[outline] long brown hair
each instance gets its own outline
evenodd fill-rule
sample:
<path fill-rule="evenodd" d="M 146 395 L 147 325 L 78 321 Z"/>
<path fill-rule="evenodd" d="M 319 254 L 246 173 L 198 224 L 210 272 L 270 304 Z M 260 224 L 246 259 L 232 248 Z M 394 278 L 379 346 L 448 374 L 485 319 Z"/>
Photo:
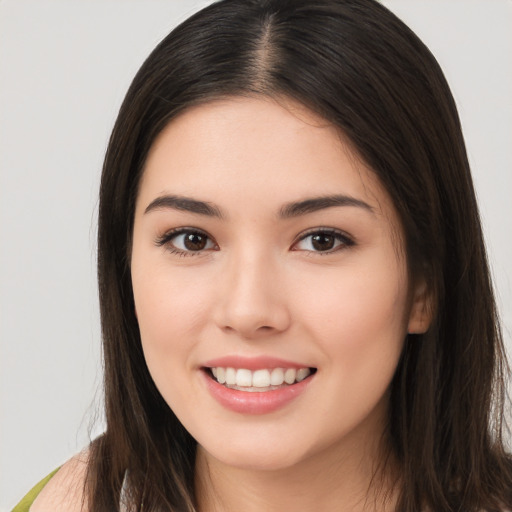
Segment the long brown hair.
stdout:
<path fill-rule="evenodd" d="M 100 191 L 98 267 L 105 373 L 106 432 L 92 444 L 89 468 L 89 504 L 94 512 L 118 510 L 122 481 L 126 474 L 132 510 L 157 511 L 194 511 L 194 464 L 196 444 L 158 392 L 145 364 L 133 302 L 130 274 L 131 236 L 137 190 L 147 153 L 157 135 L 180 111 L 217 97 L 257 94 L 292 97 L 340 128 L 392 197 L 404 228 L 409 269 L 413 279 L 420 275 L 427 280 L 435 308 L 435 320 L 426 335 L 409 335 L 391 387 L 389 422 L 390 439 L 401 469 L 399 511 L 489 511 L 512 506 L 510 462 L 502 444 L 502 414 L 504 394 L 504 353 L 477 207 L 461 127 L 452 95 L 437 61 L 412 31 L 375 0 L 221 0 L 202 10 L 173 30 L 148 57 L 133 81 L 120 110 L 106 154 Z"/>

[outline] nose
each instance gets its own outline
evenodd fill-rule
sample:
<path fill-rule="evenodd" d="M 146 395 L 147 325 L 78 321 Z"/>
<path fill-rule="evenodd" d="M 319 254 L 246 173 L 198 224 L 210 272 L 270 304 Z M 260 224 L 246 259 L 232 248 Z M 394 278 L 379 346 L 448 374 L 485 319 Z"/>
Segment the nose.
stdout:
<path fill-rule="evenodd" d="M 286 289 L 279 274 L 278 265 L 272 263 L 271 258 L 254 256 L 230 262 L 229 268 L 222 276 L 223 285 L 219 287 L 219 295 L 216 310 L 216 322 L 219 328 L 227 332 L 233 332 L 245 339 L 256 339 L 285 331 L 289 327 L 290 319 Z"/>

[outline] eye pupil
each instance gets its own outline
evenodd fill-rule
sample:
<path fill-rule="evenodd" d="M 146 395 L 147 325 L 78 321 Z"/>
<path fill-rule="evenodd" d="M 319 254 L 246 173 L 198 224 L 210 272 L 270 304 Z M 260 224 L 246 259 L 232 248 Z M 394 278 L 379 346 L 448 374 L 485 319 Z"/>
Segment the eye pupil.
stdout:
<path fill-rule="evenodd" d="M 187 233 L 184 238 L 184 245 L 188 250 L 195 251 L 203 250 L 206 246 L 207 241 L 207 237 L 198 233 Z"/>
<path fill-rule="evenodd" d="M 335 238 L 333 235 L 320 233 L 312 236 L 312 245 L 316 250 L 320 251 L 324 251 L 329 250 L 333 248 L 335 243 Z"/>

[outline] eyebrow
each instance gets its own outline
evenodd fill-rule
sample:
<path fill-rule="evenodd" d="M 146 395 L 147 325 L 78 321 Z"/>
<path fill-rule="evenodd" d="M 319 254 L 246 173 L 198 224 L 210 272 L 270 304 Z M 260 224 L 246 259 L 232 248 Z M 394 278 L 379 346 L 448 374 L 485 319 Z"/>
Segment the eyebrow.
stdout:
<path fill-rule="evenodd" d="M 304 215 L 325 209 L 335 207 L 357 207 L 368 211 L 374 214 L 374 209 L 370 205 L 363 201 L 347 195 L 330 195 L 304 199 L 305 200 L 287 203 L 280 208 L 278 216 L 283 219 L 287 219 Z M 178 210 L 206 216 L 215 217 L 220 219 L 225 218 L 220 208 L 209 202 L 198 200 L 183 196 L 171 195 L 164 195 L 156 198 L 145 209 L 145 214 L 155 210 L 170 209 Z"/>
<path fill-rule="evenodd" d="M 301 201 L 286 204 L 279 210 L 279 217 L 286 219 L 295 217 L 315 212 L 321 210 L 334 207 L 347 207 L 345 206 L 362 208 L 374 214 L 374 209 L 370 205 L 363 201 L 347 195 L 330 195 L 328 196 L 324 196 L 306 199 Z"/>
<path fill-rule="evenodd" d="M 154 210 L 169 209 L 179 210 L 212 217 L 223 218 L 222 213 L 218 207 L 208 202 L 198 200 L 182 196 L 170 195 L 156 197 L 146 208 L 144 214 Z"/>

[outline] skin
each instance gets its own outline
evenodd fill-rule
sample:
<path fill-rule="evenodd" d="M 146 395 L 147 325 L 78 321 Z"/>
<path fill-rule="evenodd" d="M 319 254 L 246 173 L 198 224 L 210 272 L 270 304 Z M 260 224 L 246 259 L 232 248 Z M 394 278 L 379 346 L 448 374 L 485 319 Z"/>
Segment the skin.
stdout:
<path fill-rule="evenodd" d="M 393 455 L 386 458 L 386 420 L 389 388 L 407 332 L 425 332 L 430 320 L 424 283 L 409 284 L 401 225 L 388 194 L 335 127 L 289 99 L 227 98 L 191 108 L 172 121 L 159 136 L 150 151 L 139 188 L 135 212 L 131 266 L 134 298 L 144 353 L 151 374 L 162 396 L 197 442 L 196 487 L 200 511 L 331 511 L 393 510 L 395 502 L 392 483 L 395 477 Z M 230 355 L 278 357 L 317 370 L 303 393 L 285 406 L 266 414 L 242 414 L 224 408 L 207 391 L 202 367 L 207 360 Z M 278 214 L 290 203 L 337 194 L 357 200 L 358 204 L 328 207 L 284 218 Z M 221 216 L 194 213 L 161 204 L 157 208 L 154 201 L 171 194 L 209 203 Z M 46 488 L 46 501 L 38 500 L 36 512 L 66 496 L 66 465 Z M 208 238 L 203 250 L 189 251 L 183 244 L 183 237 L 170 237 L 170 230 L 186 227 L 202 231 Z M 318 251 L 309 234 L 337 230 L 332 249 Z M 65 504 L 66 510 L 74 510 L 77 500 Z M 372 480 L 379 466 L 387 469 Z"/>
<path fill-rule="evenodd" d="M 43 489 L 30 508 L 30 512 L 84 512 L 89 510 L 83 491 L 86 477 L 88 457 L 87 450 L 76 455 L 64 464 Z"/>
<path fill-rule="evenodd" d="M 165 400 L 198 443 L 197 482 L 203 510 L 281 510 L 296 506 L 301 510 L 339 510 L 342 502 L 352 511 L 363 507 L 371 477 L 383 451 L 389 385 L 398 362 L 406 333 L 424 331 L 427 326 L 423 286 L 409 287 L 400 223 L 387 193 L 334 127 L 292 101 L 261 98 L 235 98 L 216 101 L 192 108 L 171 122 L 156 140 L 148 156 L 136 204 L 131 266 L 134 296 L 145 357 L 152 377 Z M 256 415 L 241 414 L 222 407 L 207 391 L 201 369 L 207 360 L 229 355 L 277 357 L 318 369 L 305 392 L 284 407 L 271 413 Z M 334 206 L 287 218 L 278 215 L 288 203 L 334 194 L 345 195 L 367 205 Z M 166 195 L 183 196 L 210 203 L 222 217 L 189 212 L 166 206 L 151 208 L 153 202 Z M 203 250 L 191 251 L 183 245 L 183 237 L 165 238 L 170 230 L 185 227 L 201 230 L 208 238 Z M 339 230 L 347 238 L 337 239 L 331 251 L 317 251 L 305 234 L 323 229 Z"/>

